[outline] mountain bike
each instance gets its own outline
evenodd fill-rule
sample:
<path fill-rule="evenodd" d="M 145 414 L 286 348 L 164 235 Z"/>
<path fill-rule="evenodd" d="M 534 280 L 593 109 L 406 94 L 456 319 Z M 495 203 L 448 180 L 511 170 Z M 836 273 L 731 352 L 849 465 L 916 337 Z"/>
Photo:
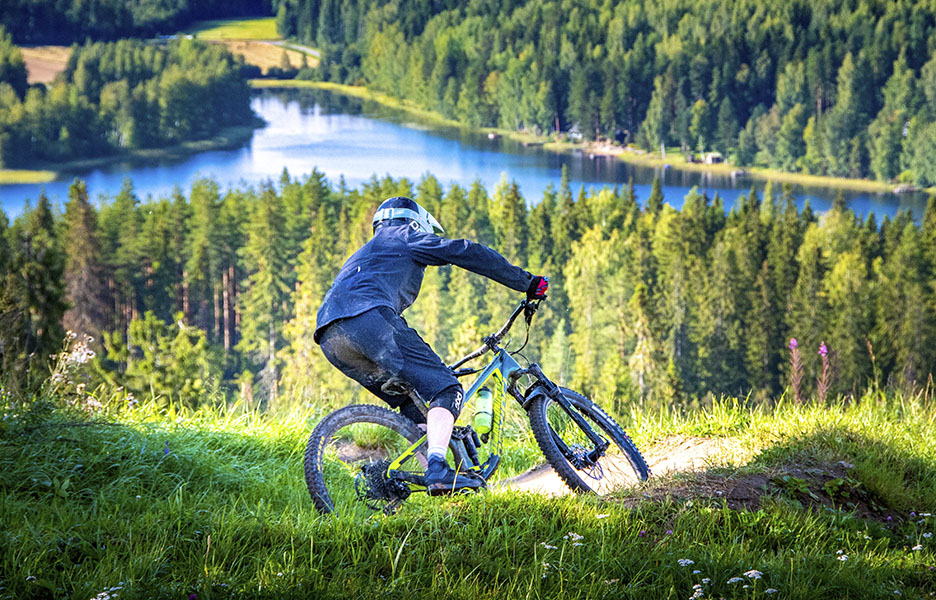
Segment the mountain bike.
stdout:
<path fill-rule="evenodd" d="M 481 346 L 449 367 L 458 378 L 478 374 L 467 390 L 462 415 L 474 413 L 470 423 L 455 426 L 449 446 L 449 459 L 454 466 L 488 481 L 498 468 L 502 458 L 508 398 L 516 401 L 525 413 L 536 442 L 546 459 L 565 484 L 575 492 L 605 495 L 648 478 L 650 471 L 642 455 L 627 434 L 609 415 L 585 396 L 552 383 L 535 362 L 524 368 L 515 360 L 528 341 L 531 322 L 541 300 L 523 300 L 497 332 L 484 338 Z M 413 493 L 427 492 L 423 475 L 426 465 L 426 435 L 412 420 L 379 405 L 362 404 L 343 407 L 325 417 L 315 428 L 308 441 L 304 459 L 305 479 L 315 507 L 322 513 L 355 512 L 361 508 L 393 514 Z M 518 350 L 510 351 L 500 345 L 521 313 L 527 324 L 526 339 Z M 386 393 L 409 394 L 423 412 L 427 410 L 424 402 L 402 381 L 390 381 L 382 387 Z M 484 367 L 469 368 L 464 365 L 488 352 L 494 355 Z"/>

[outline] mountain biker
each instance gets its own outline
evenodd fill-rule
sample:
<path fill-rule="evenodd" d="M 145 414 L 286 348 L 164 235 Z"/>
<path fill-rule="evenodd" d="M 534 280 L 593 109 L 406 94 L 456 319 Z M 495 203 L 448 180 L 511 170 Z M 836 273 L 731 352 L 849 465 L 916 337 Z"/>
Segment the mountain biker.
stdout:
<path fill-rule="evenodd" d="M 424 424 L 428 444 L 426 478 L 427 490 L 433 495 L 481 487 L 484 481 L 468 473 L 454 470 L 447 465 L 445 458 L 454 423 L 461 410 L 464 392 L 453 373 L 400 315 L 417 298 L 426 266 L 452 264 L 485 276 L 517 291 L 525 291 L 530 299 L 544 298 L 548 285 L 547 278 L 533 275 L 511 263 L 495 251 L 473 241 L 445 239 L 436 235 L 435 230 L 445 233 L 440 224 L 427 210 L 408 197 L 399 196 L 387 199 L 378 208 L 373 219 L 374 236 L 348 259 L 325 296 L 318 313 L 314 338 L 329 361 L 338 369 L 417 424 Z M 412 390 L 430 407 L 425 416 L 408 394 Z"/>

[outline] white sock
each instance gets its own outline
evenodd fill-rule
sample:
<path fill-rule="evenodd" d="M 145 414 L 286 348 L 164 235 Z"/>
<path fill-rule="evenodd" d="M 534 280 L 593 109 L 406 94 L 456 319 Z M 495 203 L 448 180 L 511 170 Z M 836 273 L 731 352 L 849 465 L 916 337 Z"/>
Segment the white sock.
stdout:
<path fill-rule="evenodd" d="M 440 446 L 435 446 L 433 447 L 429 447 L 427 453 L 427 457 L 430 462 L 433 458 L 437 458 L 444 462 L 446 457 L 446 447 Z"/>

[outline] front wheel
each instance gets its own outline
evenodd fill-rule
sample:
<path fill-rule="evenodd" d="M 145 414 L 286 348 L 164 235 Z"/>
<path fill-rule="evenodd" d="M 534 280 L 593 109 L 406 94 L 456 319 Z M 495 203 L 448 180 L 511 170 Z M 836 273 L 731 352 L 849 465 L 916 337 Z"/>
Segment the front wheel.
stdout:
<path fill-rule="evenodd" d="M 387 479 L 386 474 L 390 464 L 423 436 L 421 429 L 413 422 L 397 413 L 376 405 L 351 405 L 338 410 L 325 417 L 314 430 L 308 441 L 304 459 L 305 477 L 309 492 L 316 508 L 322 513 L 365 514 L 375 510 L 393 512 L 409 494 L 409 487 L 404 482 Z M 410 474 L 423 475 L 425 465 L 425 443 L 402 467 Z"/>
<path fill-rule="evenodd" d="M 574 491 L 583 493 L 593 492 L 603 496 L 648 478 L 649 468 L 636 446 L 618 424 L 599 407 L 587 398 L 571 390 L 559 388 L 569 405 L 568 409 L 545 393 L 539 394 L 534 398 L 529 408 L 531 427 L 537 442 L 545 457 L 563 481 Z M 597 444 L 573 418 L 572 414 L 578 414 L 599 439 Z"/>

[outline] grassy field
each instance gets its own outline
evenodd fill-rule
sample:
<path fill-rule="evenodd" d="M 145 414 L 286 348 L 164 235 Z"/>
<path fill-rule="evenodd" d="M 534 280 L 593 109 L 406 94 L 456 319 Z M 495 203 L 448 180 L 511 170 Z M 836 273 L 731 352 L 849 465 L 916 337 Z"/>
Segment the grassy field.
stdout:
<path fill-rule="evenodd" d="M 57 172 L 49 170 L 29 170 L 7 169 L 0 169 L 0 184 L 25 184 L 46 183 L 54 180 Z"/>
<path fill-rule="evenodd" d="M 276 31 L 275 17 L 264 18 L 202 21 L 183 31 L 183 34 L 192 35 L 202 40 L 214 41 L 235 39 L 244 40 L 279 40 L 283 38 Z"/>
<path fill-rule="evenodd" d="M 301 462 L 305 440 L 322 413 L 308 408 L 277 417 L 234 409 L 204 408 L 195 412 L 158 409 L 150 402 L 130 410 L 124 401 L 107 403 L 92 416 L 79 417 L 35 403 L 24 409 L 8 403 L 0 429 L 0 598 L 518 598 L 699 598 L 791 598 L 930 598 L 936 589 L 936 446 L 936 408 L 932 400 L 887 398 L 845 405 L 753 408 L 731 399 L 700 412 L 638 412 L 620 419 L 648 454 L 675 435 L 722 441 L 734 448 L 731 457 L 703 470 L 665 475 L 613 499 L 572 496 L 557 498 L 501 491 L 451 499 L 412 498 L 396 516 L 374 515 L 365 519 L 322 518 L 314 512 L 303 481 Z M 506 453 L 517 468 L 537 462 L 530 436 L 518 431 Z"/>

